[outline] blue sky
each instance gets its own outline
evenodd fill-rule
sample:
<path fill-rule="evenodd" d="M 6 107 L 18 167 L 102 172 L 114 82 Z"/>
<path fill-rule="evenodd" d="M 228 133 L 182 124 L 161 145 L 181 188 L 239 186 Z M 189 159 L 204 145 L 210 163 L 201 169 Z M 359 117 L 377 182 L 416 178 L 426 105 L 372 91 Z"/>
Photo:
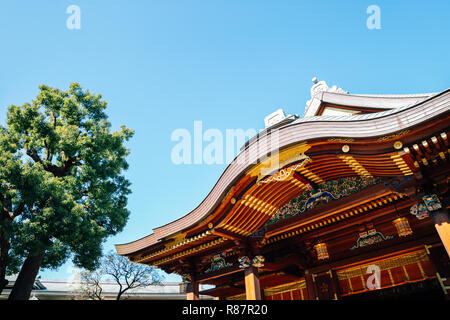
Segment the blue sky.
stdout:
<path fill-rule="evenodd" d="M 102 94 L 109 103 L 107 111 L 114 128 L 124 124 L 137 132 L 128 145 L 131 151 L 127 176 L 132 183 L 132 193 L 129 198 L 130 220 L 122 233 L 108 239 L 104 247 L 105 251 L 113 250 L 113 244 L 128 242 L 150 234 L 153 228 L 168 223 L 195 208 L 206 196 L 226 166 L 222 165 L 173 165 L 170 152 L 176 143 L 170 140 L 171 133 L 179 127 L 192 131 L 194 120 L 203 120 L 203 129 L 263 129 L 265 116 L 279 108 L 290 114 L 303 114 L 305 103 L 310 97 L 311 78 L 315 76 L 331 85 L 337 85 L 352 93 L 393 94 L 443 91 L 449 86 L 450 74 L 449 57 L 450 1 L 381 1 L 377 0 L 331 1 L 216 0 L 102 1 L 73 0 L 5 1 L 0 2 L 0 121 L 4 122 L 8 105 L 28 102 L 36 96 L 41 83 L 66 90 L 73 80 L 93 92 Z M 366 25 L 368 5 L 377 4 L 381 10 L 381 30 L 369 30 Z M 78 5 L 81 10 L 81 30 L 69 30 L 65 24 L 70 15 L 65 12 L 69 5 Z M 63 279 L 69 276 L 67 263 L 58 270 L 40 272 L 43 278 Z M 167 276 L 166 281 L 179 280 L 174 276 Z"/>

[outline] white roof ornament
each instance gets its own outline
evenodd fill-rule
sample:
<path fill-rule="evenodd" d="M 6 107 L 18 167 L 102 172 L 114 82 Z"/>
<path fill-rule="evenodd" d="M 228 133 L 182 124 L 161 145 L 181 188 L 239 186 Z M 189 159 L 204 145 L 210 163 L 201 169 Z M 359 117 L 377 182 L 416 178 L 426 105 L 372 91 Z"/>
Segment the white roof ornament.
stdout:
<path fill-rule="evenodd" d="M 267 128 L 277 123 L 278 123 L 286 118 L 286 116 L 283 110 L 282 109 L 278 109 L 278 110 L 272 113 L 265 117 L 264 121 L 265 123 L 265 128 Z"/>
<path fill-rule="evenodd" d="M 324 92 L 329 92 L 345 94 L 350 93 L 340 88 L 335 85 L 330 88 L 324 80 L 318 81 L 317 77 L 312 78 L 313 85 L 311 88 L 311 99 L 306 102 L 306 105 L 304 117 L 314 116 L 317 109 L 320 105 L 321 101 L 321 94 Z"/>

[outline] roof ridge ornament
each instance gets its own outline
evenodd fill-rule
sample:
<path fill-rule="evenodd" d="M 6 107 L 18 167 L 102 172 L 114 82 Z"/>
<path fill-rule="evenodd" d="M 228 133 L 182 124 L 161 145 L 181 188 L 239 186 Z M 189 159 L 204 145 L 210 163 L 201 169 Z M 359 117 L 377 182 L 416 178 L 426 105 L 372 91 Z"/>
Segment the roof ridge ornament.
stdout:
<path fill-rule="evenodd" d="M 314 116 L 317 109 L 320 105 L 322 98 L 322 92 L 328 92 L 344 94 L 349 94 L 349 92 L 344 90 L 341 88 L 334 85 L 330 88 L 324 80 L 319 81 L 316 76 L 312 78 L 313 85 L 310 90 L 311 94 L 311 99 L 306 102 L 305 112 L 305 116 Z"/>

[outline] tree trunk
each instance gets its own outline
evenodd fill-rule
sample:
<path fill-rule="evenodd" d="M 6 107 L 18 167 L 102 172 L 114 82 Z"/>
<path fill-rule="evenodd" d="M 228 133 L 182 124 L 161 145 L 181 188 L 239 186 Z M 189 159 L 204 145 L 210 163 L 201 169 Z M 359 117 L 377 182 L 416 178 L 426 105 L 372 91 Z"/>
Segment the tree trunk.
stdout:
<path fill-rule="evenodd" d="M 6 281 L 6 270 L 8 262 L 8 252 L 10 248 L 10 244 L 8 240 L 4 237 L 3 233 L 0 232 L 0 295 L 8 283 L 7 279 Z"/>
<path fill-rule="evenodd" d="M 10 294 L 8 300 L 28 300 L 30 297 L 36 277 L 40 268 L 45 249 L 43 249 L 35 255 L 27 257 L 23 264 Z"/>
<path fill-rule="evenodd" d="M 116 300 L 120 300 L 122 295 L 128 290 L 131 288 L 129 286 L 124 289 L 123 289 L 121 285 L 120 284 L 120 288 L 118 294 L 116 298 Z"/>

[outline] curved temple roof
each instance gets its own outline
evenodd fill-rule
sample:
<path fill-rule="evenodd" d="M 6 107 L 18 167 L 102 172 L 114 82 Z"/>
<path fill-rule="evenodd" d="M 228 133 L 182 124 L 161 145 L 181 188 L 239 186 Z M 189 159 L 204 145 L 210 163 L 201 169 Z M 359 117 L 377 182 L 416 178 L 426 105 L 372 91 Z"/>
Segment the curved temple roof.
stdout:
<path fill-rule="evenodd" d="M 357 144 L 368 146 L 368 140 L 373 141 L 380 149 L 380 142 L 408 133 L 414 128 L 426 127 L 426 122 L 432 119 L 443 120 L 442 126 L 447 126 L 450 108 L 450 88 L 438 94 L 399 96 L 364 96 L 325 92 L 327 100 L 348 104 L 354 101 L 354 105 L 372 106 L 373 101 L 378 101 L 385 107 L 394 108 L 380 112 L 348 116 L 318 116 L 306 117 L 292 121 L 274 130 L 266 130 L 265 135 L 259 135 L 244 148 L 225 170 L 211 191 L 199 206 L 184 216 L 166 225 L 153 229 L 153 233 L 141 239 L 125 244 L 116 245 L 117 254 L 129 255 L 156 244 L 161 240 L 203 222 L 221 206 L 225 199 L 229 200 L 231 191 L 240 183 L 249 185 L 258 193 L 258 183 L 251 183 L 267 175 L 261 173 L 267 165 L 267 153 L 275 151 L 279 148 L 282 162 L 279 167 L 301 160 L 298 155 L 307 155 L 307 151 L 315 141 L 322 149 L 313 160 L 321 163 L 321 168 L 333 166 L 327 172 L 312 165 L 302 171 L 310 180 L 317 183 L 334 179 L 350 174 L 371 175 L 365 168 L 371 172 L 378 172 L 381 162 L 386 167 L 386 176 L 410 174 L 416 169 L 411 163 L 398 165 L 397 154 L 404 151 L 393 150 L 391 142 L 389 151 L 383 145 L 385 155 L 368 159 L 367 154 Z M 348 164 L 347 168 L 340 167 L 331 161 L 331 157 L 326 150 L 332 141 L 341 142 L 338 146 L 340 149 L 344 140 L 355 144 L 355 153 L 338 156 L 341 162 Z M 291 198 L 305 190 L 305 184 L 294 182 L 298 185 L 296 190 L 283 187 Z M 221 223 L 228 221 L 242 224 L 241 218 L 227 216 Z M 260 227 L 265 220 L 260 218 L 249 232 Z M 289 197 L 285 197 L 282 203 L 271 202 L 275 209 L 287 202 Z M 312 168 L 321 172 L 320 178 L 307 169 Z M 250 206 L 249 199 L 241 199 L 246 206 Z M 239 230 L 236 223 L 232 230 Z M 386 166 L 388 160 L 392 162 L 391 166 Z M 409 137 L 409 142 L 413 141 L 415 137 Z M 333 157 L 337 158 L 337 152 L 334 152 Z M 363 168 L 358 162 L 365 163 Z M 399 99 L 403 101 L 393 102 Z M 243 224 L 249 226 L 248 222 Z"/>
<path fill-rule="evenodd" d="M 379 95 L 357 94 L 347 94 L 328 92 L 323 92 L 319 98 L 323 104 L 325 103 L 337 105 L 357 107 L 362 107 L 380 109 L 387 109 L 403 107 L 415 104 L 424 100 L 432 96 L 434 94 L 430 94 L 398 95 Z"/>

